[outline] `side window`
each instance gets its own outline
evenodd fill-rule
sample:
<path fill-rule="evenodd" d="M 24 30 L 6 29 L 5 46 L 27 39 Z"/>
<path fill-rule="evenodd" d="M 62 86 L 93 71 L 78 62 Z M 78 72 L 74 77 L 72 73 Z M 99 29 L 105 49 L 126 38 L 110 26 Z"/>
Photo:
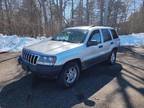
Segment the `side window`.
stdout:
<path fill-rule="evenodd" d="M 112 29 L 111 31 L 113 38 L 114 39 L 118 38 L 118 36 L 115 30 Z"/>
<path fill-rule="evenodd" d="M 101 43 L 101 35 L 99 30 L 96 30 L 92 32 L 90 39 L 90 41 L 98 41 L 96 42 Z"/>
<path fill-rule="evenodd" d="M 104 42 L 111 40 L 112 40 L 111 35 L 108 29 L 102 29 L 102 31 Z"/>

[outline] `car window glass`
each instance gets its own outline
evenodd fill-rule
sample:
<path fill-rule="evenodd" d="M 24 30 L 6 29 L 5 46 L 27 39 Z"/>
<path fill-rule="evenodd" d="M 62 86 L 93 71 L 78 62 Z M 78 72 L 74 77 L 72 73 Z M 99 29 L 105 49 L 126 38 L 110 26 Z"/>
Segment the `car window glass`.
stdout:
<path fill-rule="evenodd" d="M 102 31 L 104 42 L 108 41 L 112 39 L 110 33 L 108 29 L 102 29 Z"/>
<path fill-rule="evenodd" d="M 87 30 L 72 29 L 67 29 L 69 30 L 64 30 L 64 31 L 56 35 L 52 38 L 52 40 L 59 41 L 64 41 L 74 43 L 83 43 L 85 39 L 88 32 Z"/>
<path fill-rule="evenodd" d="M 100 32 L 101 31 L 97 30 L 95 31 L 91 34 L 91 38 L 90 41 L 98 41 L 96 42 L 101 43 L 101 37 Z"/>
<path fill-rule="evenodd" d="M 115 30 L 111 30 L 112 35 L 114 39 L 118 38 L 118 36 Z"/>

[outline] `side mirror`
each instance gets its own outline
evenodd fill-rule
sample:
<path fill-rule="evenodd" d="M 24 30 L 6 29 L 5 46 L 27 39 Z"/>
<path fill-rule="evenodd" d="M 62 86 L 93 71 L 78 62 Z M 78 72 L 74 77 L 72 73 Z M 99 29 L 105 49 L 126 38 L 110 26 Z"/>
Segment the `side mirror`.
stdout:
<path fill-rule="evenodd" d="M 88 41 L 87 46 L 94 46 L 98 44 L 98 42 L 96 41 Z"/>

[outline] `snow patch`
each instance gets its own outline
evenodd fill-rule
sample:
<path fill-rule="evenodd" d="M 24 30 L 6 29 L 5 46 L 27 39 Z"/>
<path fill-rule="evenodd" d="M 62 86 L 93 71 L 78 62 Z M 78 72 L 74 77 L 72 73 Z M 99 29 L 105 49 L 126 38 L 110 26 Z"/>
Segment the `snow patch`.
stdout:
<path fill-rule="evenodd" d="M 42 40 L 46 39 L 46 37 L 31 38 L 29 37 L 19 37 L 16 35 L 9 36 L 1 34 L 0 35 L 0 52 L 8 52 L 6 51 L 12 52 L 16 52 L 21 51 L 23 47 L 31 45 L 36 43 Z M 123 46 L 144 46 L 144 33 L 138 33 L 136 34 L 132 33 L 134 34 L 125 35 L 121 35 L 119 36 L 120 40 L 120 45 Z"/>
<path fill-rule="evenodd" d="M 125 35 L 121 35 L 119 36 L 120 40 L 120 45 L 123 46 L 144 46 L 144 33 L 138 33 L 136 34 L 132 33 L 134 34 Z"/>
<path fill-rule="evenodd" d="M 34 39 L 36 38 L 24 37 L 19 37 L 16 35 L 9 36 L 0 34 L 0 52 L 5 52 L 9 51 L 10 52 L 14 52 L 21 51 L 23 47 L 31 45 L 40 41 L 46 38 L 43 38 L 45 37 Z"/>

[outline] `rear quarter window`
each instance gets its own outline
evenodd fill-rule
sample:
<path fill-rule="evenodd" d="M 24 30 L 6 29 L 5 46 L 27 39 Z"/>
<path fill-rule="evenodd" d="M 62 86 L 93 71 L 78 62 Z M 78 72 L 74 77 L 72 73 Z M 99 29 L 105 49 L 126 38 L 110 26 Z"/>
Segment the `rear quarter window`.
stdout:
<path fill-rule="evenodd" d="M 114 39 L 118 38 L 118 35 L 116 31 L 115 30 L 111 30 L 111 31 L 113 38 Z"/>
<path fill-rule="evenodd" d="M 111 34 L 110 33 L 108 29 L 104 29 L 100 30 L 102 31 L 104 42 L 111 40 L 112 40 Z"/>

